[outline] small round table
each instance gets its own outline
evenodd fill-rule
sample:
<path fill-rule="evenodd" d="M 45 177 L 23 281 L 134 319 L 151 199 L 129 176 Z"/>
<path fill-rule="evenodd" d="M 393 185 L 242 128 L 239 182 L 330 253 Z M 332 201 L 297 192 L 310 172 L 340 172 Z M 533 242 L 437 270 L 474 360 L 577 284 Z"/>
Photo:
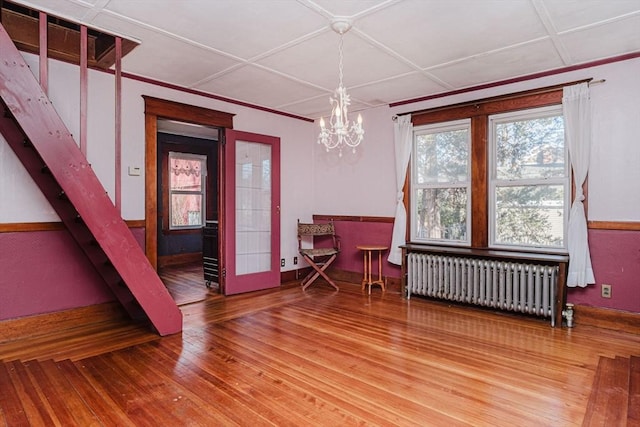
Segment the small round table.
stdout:
<path fill-rule="evenodd" d="M 371 285 L 380 285 L 383 292 L 386 290 L 386 284 L 382 277 L 382 252 L 388 249 L 388 246 L 378 245 L 357 245 L 356 248 L 362 251 L 364 255 L 363 278 L 361 288 L 361 290 L 364 290 L 365 286 L 368 286 L 368 293 L 371 294 Z M 372 280 L 372 251 L 378 251 L 378 280 Z"/>

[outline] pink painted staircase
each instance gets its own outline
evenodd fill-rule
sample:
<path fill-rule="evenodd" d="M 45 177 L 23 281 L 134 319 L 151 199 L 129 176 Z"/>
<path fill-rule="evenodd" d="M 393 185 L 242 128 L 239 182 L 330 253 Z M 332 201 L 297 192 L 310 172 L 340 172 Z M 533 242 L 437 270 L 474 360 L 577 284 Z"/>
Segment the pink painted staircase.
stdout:
<path fill-rule="evenodd" d="M 147 318 L 161 336 L 180 332 L 182 328 L 182 314 L 112 202 L 89 164 L 4 28 L 0 24 L 0 92 L 1 104 L 0 131 L 75 240 L 131 317 L 138 320 Z"/>

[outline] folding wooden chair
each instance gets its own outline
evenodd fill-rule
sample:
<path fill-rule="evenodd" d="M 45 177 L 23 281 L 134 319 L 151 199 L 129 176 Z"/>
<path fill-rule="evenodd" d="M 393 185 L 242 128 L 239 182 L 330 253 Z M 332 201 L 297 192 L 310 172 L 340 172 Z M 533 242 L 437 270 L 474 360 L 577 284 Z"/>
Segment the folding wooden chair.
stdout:
<path fill-rule="evenodd" d="M 302 289 L 304 290 L 314 281 L 321 276 L 332 286 L 337 290 L 340 288 L 329 278 L 325 271 L 334 261 L 340 251 L 340 243 L 339 238 L 335 233 L 335 228 L 333 222 L 318 224 L 301 223 L 298 219 L 298 225 L 297 229 L 298 239 L 299 253 L 313 269 L 301 282 Z M 303 239 L 310 239 L 315 245 L 316 240 L 325 240 L 327 244 L 330 243 L 330 247 L 302 248 Z"/>

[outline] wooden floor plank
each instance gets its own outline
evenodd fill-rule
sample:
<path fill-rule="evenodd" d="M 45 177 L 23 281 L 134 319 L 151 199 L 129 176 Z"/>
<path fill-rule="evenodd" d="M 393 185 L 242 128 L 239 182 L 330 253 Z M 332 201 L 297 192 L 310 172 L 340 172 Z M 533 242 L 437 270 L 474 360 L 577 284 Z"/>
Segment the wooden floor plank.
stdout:
<path fill-rule="evenodd" d="M 630 357 L 630 367 L 629 390 L 628 413 L 628 427 L 640 427 L 640 355 Z"/>
<path fill-rule="evenodd" d="M 38 390 L 38 385 L 33 382 L 24 365 L 20 361 L 15 361 L 8 364 L 9 369 L 8 371 L 15 389 L 22 403 L 23 407 L 28 419 L 28 425 L 33 426 L 44 426 L 61 425 L 58 420 L 56 415 L 53 410 L 44 397 Z"/>
<path fill-rule="evenodd" d="M 0 360 L 18 356 L 31 360 L 56 359 L 31 368 L 13 360 L 0 367 L 0 385 L 10 384 L 12 391 L 0 397 L 0 426 L 24 414 L 30 425 L 80 424 L 70 417 L 73 406 L 83 403 L 102 425 L 142 426 L 171 425 L 280 425 L 509 426 L 570 426 L 606 424 L 607 398 L 588 404 L 592 388 L 608 390 L 619 374 L 607 366 L 617 357 L 628 358 L 639 351 L 640 336 L 576 324 L 575 328 L 551 328 L 546 321 L 416 298 L 409 301 L 392 292 L 363 294 L 358 284 L 340 283 L 340 293 L 318 285 L 302 292 L 297 282 L 275 289 L 225 297 L 212 292 L 202 301 L 183 305 L 184 332 L 162 338 L 120 319 L 109 325 L 79 324 L 74 330 L 25 342 L 29 349 L 20 348 L 19 343 L 0 344 Z M 60 391 L 57 399 L 47 394 L 50 386 Z M 629 403 L 634 397 L 634 381 L 630 379 Z M 181 276 L 172 273 L 169 282 L 175 283 Z M 88 411 L 84 423 L 93 422 Z"/>
<path fill-rule="evenodd" d="M 100 420 L 101 424 L 105 426 L 113 426 L 132 427 L 136 424 L 129 419 L 124 411 L 120 409 L 111 396 L 106 393 L 102 392 L 100 386 L 96 387 L 92 384 L 90 376 L 85 376 L 82 371 L 86 370 L 82 361 L 76 362 L 69 360 L 57 362 L 58 367 L 67 379 L 73 386 L 74 390 L 81 396 L 83 400 L 93 411 Z"/>
<path fill-rule="evenodd" d="M 97 426 L 101 425 L 93 410 L 87 406 L 53 361 L 44 361 L 42 362 L 30 361 L 25 366 L 31 376 L 38 385 L 43 397 L 47 401 L 60 424 L 67 425 Z"/>
<path fill-rule="evenodd" d="M 4 421 L 3 425 L 9 426 L 18 425 L 28 425 L 29 423 L 26 412 L 19 395 L 11 380 L 9 373 L 10 366 L 6 364 L 0 364 L 0 417 Z"/>
<path fill-rule="evenodd" d="M 253 389 L 246 392 L 237 381 L 233 382 L 227 381 L 230 373 L 225 370 L 224 375 L 219 375 L 219 369 L 208 369 L 209 363 L 213 366 L 222 366 L 215 361 L 200 363 L 200 357 L 191 357 L 186 349 L 180 348 L 180 359 L 176 362 L 176 348 L 166 342 L 145 346 L 141 350 L 147 350 L 147 357 L 160 361 L 156 368 L 165 372 L 164 374 L 172 377 L 174 381 L 188 388 L 190 392 L 207 401 L 202 406 L 207 408 L 207 414 L 219 414 L 240 424 L 259 425 L 270 423 L 280 426 L 296 426 L 304 424 L 304 419 L 299 417 L 295 411 L 287 411 L 270 404 L 271 399 L 278 396 L 277 393 L 266 397 Z M 214 398 L 209 394 L 213 385 L 217 392 Z M 167 372 L 166 367 L 171 366 L 171 373 Z"/>

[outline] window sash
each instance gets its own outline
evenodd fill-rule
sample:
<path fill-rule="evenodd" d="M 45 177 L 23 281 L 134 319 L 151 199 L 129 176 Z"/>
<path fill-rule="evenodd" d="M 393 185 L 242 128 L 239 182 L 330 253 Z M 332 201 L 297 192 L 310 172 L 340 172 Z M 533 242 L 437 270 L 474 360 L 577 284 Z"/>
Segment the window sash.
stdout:
<path fill-rule="evenodd" d="M 497 179 L 497 143 L 496 126 L 500 124 L 558 116 L 562 116 L 562 105 L 548 107 L 534 108 L 515 112 L 511 112 L 489 116 L 489 169 L 490 173 L 489 186 L 489 247 L 511 249 L 535 249 L 540 252 L 550 252 L 567 249 L 567 227 L 570 202 L 570 182 L 568 150 L 565 143 L 563 148 L 564 154 L 563 176 L 555 176 L 549 177 Z M 521 242 L 509 242 L 503 241 L 499 238 L 498 209 L 498 190 L 509 188 L 515 190 L 519 188 L 537 189 L 541 191 L 545 188 L 550 189 L 554 187 L 560 187 L 562 192 L 562 205 L 560 215 L 562 219 L 562 244 L 546 244 L 521 236 Z M 553 206 L 536 205 L 527 205 L 523 204 L 512 208 L 530 212 L 538 221 L 543 221 L 547 214 L 547 229 L 557 230 L 557 218 L 553 218 Z M 503 207 L 501 214 L 506 214 L 508 208 Z M 538 212 L 532 212 L 537 208 Z"/>
<path fill-rule="evenodd" d="M 412 205 L 410 211 L 410 222 L 411 226 L 410 237 L 413 242 L 436 243 L 454 245 L 469 246 L 471 242 L 471 142 L 471 119 L 464 119 L 421 126 L 414 129 L 411 168 Z M 464 174 L 459 174 L 449 179 L 437 172 L 434 179 L 430 180 L 424 177 L 420 180 L 417 149 L 418 137 L 456 131 L 466 131 L 466 164 Z M 423 199 L 418 195 L 426 191 L 432 191 L 437 195 L 433 206 L 437 211 L 434 215 L 441 217 L 443 212 L 437 202 L 438 195 L 454 189 L 463 189 L 463 192 L 455 191 L 450 192 L 455 195 L 465 194 L 464 211 L 460 216 L 464 217 L 464 229 L 460 230 L 457 223 L 439 223 L 438 228 L 444 236 L 453 234 L 463 236 L 460 238 L 430 237 L 429 233 L 437 230 L 423 230 L 427 233 L 426 237 L 419 232 L 424 229 L 419 223 L 418 203 Z M 455 214 L 459 210 L 459 206 L 449 205 L 449 210 Z"/>

